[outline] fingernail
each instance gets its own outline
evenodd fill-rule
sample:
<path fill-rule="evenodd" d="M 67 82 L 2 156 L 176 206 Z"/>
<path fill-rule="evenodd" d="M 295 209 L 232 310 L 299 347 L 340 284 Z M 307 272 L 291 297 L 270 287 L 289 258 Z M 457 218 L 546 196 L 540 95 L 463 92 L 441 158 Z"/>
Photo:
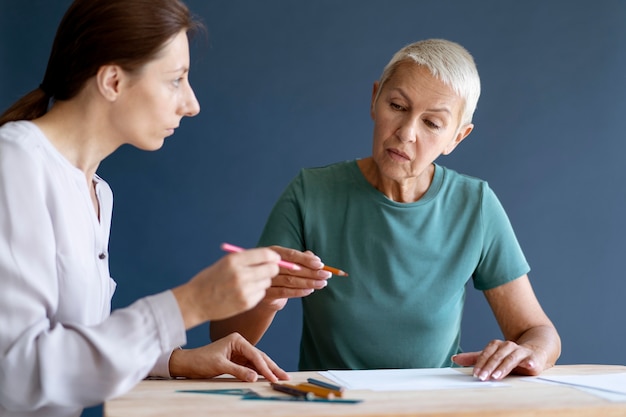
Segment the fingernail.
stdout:
<path fill-rule="evenodd" d="M 485 381 L 487 379 L 488 375 L 488 373 L 486 372 L 481 372 L 478 378 L 482 381 Z"/>
<path fill-rule="evenodd" d="M 319 280 L 314 283 L 314 287 L 317 289 L 319 289 L 323 288 L 327 286 L 327 281 L 323 280 Z"/>
<path fill-rule="evenodd" d="M 328 279 L 332 277 L 332 273 L 324 270 L 318 270 L 317 272 L 317 276 L 324 279 Z"/>
<path fill-rule="evenodd" d="M 477 378 L 478 378 L 479 375 L 481 370 L 479 369 L 481 368 L 474 368 L 473 372 L 473 376 Z"/>
<path fill-rule="evenodd" d="M 502 371 L 498 370 L 496 371 L 492 374 L 492 378 L 495 379 L 499 379 L 501 377 L 502 373 Z"/>

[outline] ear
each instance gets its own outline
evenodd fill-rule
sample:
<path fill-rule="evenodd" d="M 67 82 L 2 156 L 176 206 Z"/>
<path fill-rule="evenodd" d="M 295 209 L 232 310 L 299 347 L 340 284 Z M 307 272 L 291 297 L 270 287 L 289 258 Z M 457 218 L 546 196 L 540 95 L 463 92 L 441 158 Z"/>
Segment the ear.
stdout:
<path fill-rule="evenodd" d="M 104 98 L 110 101 L 115 101 L 119 95 L 123 74 L 123 70 L 118 65 L 105 65 L 100 67 L 96 75 L 96 79 L 98 90 Z"/>
<path fill-rule="evenodd" d="M 474 127 L 474 125 L 470 123 L 460 128 L 453 140 L 447 146 L 442 153 L 444 155 L 449 155 L 466 137 L 470 134 Z"/>
<path fill-rule="evenodd" d="M 370 109 L 370 115 L 373 120 L 374 116 L 375 112 L 374 112 L 376 96 L 378 92 L 379 86 L 380 86 L 378 81 L 375 81 L 373 85 L 373 86 Z"/>

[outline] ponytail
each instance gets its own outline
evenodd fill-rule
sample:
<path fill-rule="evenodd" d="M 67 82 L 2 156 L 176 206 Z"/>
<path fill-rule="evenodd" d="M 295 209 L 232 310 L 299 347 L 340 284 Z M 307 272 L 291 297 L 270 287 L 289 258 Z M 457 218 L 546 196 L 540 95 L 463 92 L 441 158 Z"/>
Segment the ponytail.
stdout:
<path fill-rule="evenodd" d="M 50 100 L 50 96 L 45 92 L 41 86 L 25 95 L 0 115 L 0 126 L 1 126 L 8 122 L 22 120 L 32 120 L 41 117 L 47 112 Z"/>

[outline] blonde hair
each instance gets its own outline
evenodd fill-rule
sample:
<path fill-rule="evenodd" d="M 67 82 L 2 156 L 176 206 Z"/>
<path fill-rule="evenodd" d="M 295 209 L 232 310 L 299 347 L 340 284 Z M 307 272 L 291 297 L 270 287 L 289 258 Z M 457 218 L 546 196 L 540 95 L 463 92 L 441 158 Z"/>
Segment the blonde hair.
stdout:
<path fill-rule="evenodd" d="M 457 43 L 442 39 L 428 39 L 409 44 L 396 52 L 384 69 L 379 81 L 379 86 L 376 101 L 385 82 L 390 79 L 401 62 L 412 61 L 429 69 L 432 75 L 450 87 L 464 100 L 464 107 L 461 125 L 470 124 L 480 95 L 480 78 L 473 58 L 467 50 Z"/>

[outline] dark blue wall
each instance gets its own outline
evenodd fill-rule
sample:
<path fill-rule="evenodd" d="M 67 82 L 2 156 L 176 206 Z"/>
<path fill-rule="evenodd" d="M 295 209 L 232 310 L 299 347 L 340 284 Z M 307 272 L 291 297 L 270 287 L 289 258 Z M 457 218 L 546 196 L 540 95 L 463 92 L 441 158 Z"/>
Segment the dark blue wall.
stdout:
<path fill-rule="evenodd" d="M 560 331 L 564 345 L 560 363 L 625 363 L 626 334 L 623 324 L 626 281 L 623 275 L 626 196 L 623 129 L 626 111 L 626 2 L 615 0 L 540 0 L 420 1 L 320 0 L 316 1 L 190 0 L 187 4 L 207 23 L 208 39 L 193 44 L 191 80 L 203 110 L 198 117 L 186 121 L 159 152 L 147 153 L 124 147 L 104 162 L 99 173 L 110 182 L 116 196 L 111 245 L 111 272 L 119 284 L 114 306 L 125 306 L 135 299 L 179 284 L 222 255 L 218 244 L 224 240 L 244 246 L 254 245 L 275 199 L 300 168 L 370 155 L 371 125 L 368 112 L 371 86 L 392 54 L 404 44 L 423 38 L 442 37 L 464 44 L 475 57 L 484 87 L 475 117 L 476 130 L 453 154 L 438 161 L 455 169 L 488 180 L 505 206 L 532 267 L 530 276 L 540 301 Z M 0 6 L 0 108 L 4 108 L 41 81 L 55 28 L 69 1 L 3 0 Z M 292 301 L 259 345 L 285 368 L 295 370 L 300 327 L 299 302 Z M 478 349 L 500 333 L 481 294 L 470 290 L 463 330 L 463 345 L 466 350 Z M 207 342 L 207 325 L 189 332 L 191 346 Z"/>

